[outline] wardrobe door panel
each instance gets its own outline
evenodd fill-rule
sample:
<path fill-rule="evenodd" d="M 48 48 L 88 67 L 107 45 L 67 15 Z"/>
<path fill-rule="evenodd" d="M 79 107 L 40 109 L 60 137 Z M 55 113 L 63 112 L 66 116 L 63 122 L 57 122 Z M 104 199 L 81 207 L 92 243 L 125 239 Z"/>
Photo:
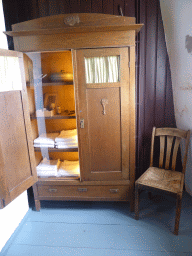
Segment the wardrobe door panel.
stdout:
<path fill-rule="evenodd" d="M 99 89 L 93 88 L 95 89 L 87 89 L 87 96 L 88 116 L 89 120 L 88 125 L 89 145 L 91 172 L 97 173 L 100 172 L 119 172 L 121 169 L 121 131 L 120 108 L 120 103 L 119 88 L 109 88 Z M 102 107 L 102 100 L 107 100 L 106 106 Z"/>
<path fill-rule="evenodd" d="M 73 63 L 75 63 L 74 71 L 75 75 L 75 88 L 76 98 L 77 120 L 79 143 L 79 149 L 81 176 L 81 180 L 120 180 L 129 178 L 129 85 L 128 48 L 108 48 L 106 49 L 90 49 L 78 50 L 73 52 Z"/>
<path fill-rule="evenodd" d="M 25 86 L 23 59 L 23 54 L 10 51 L 0 50 L 1 73 L 0 112 L 0 155 L 0 208 L 4 207 L 36 182 L 37 178 L 34 167 L 34 152 L 32 152 L 31 147 L 32 141 L 29 139 L 31 138 L 29 122 L 29 115 L 27 107 L 27 98 Z M 8 65 L 14 65 L 11 67 Z"/>

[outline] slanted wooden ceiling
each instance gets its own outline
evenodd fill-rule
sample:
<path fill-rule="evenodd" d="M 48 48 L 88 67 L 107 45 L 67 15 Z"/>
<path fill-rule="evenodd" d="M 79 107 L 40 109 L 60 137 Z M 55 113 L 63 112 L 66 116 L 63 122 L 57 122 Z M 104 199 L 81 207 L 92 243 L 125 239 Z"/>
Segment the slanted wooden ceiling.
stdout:
<path fill-rule="evenodd" d="M 153 126 L 160 127 L 175 127 L 175 122 L 173 102 L 172 87 L 169 61 L 166 48 L 164 31 L 161 14 L 159 0 L 72 0 L 3 0 L 3 4 L 6 24 L 6 29 L 11 31 L 11 25 L 17 23 L 28 20 L 41 17 L 64 13 L 102 13 L 120 15 L 119 7 L 121 7 L 123 14 L 130 17 L 136 17 L 137 23 L 145 23 L 137 38 L 136 51 L 137 58 L 136 65 L 136 80 L 137 96 L 136 103 L 137 117 L 136 164 L 136 177 L 139 177 L 149 165 L 150 151 L 151 135 Z M 9 48 L 14 49 L 11 39 L 9 42 Z"/>

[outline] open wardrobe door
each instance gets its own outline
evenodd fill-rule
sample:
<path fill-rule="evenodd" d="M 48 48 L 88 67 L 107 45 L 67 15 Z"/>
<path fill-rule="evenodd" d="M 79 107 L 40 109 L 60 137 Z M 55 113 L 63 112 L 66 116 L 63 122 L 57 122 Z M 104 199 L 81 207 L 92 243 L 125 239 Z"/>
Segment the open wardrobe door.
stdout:
<path fill-rule="evenodd" d="M 31 134 L 30 119 L 28 108 L 28 102 L 26 88 L 26 78 L 24 68 L 23 54 L 18 52 L 5 50 L 0 50 L 0 208 L 3 208 L 37 181 L 37 176 L 35 166 L 35 160 Z"/>

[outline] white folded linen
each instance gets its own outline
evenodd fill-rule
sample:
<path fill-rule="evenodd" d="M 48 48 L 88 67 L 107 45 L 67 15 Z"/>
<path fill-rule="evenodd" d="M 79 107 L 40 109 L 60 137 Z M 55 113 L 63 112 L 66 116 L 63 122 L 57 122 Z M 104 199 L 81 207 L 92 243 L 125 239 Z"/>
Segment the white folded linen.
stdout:
<path fill-rule="evenodd" d="M 49 144 L 54 145 L 55 141 L 55 139 L 58 135 L 59 137 L 59 133 L 44 133 L 42 134 L 37 138 L 34 140 L 34 144 Z"/>
<path fill-rule="evenodd" d="M 46 158 L 44 158 L 36 168 L 37 172 L 37 175 L 40 176 L 56 176 L 57 174 L 58 169 L 60 164 L 60 160 L 59 159 L 57 160 L 49 160 Z"/>
<path fill-rule="evenodd" d="M 77 140 L 77 135 L 72 136 L 67 138 L 60 138 L 58 136 L 55 140 L 55 143 L 64 142 L 78 141 Z"/>
<path fill-rule="evenodd" d="M 56 177 L 57 175 L 58 174 L 54 171 L 37 171 L 37 175 L 41 177 L 51 177 L 49 176 Z"/>
<path fill-rule="evenodd" d="M 65 141 L 59 142 L 55 142 L 55 145 L 66 145 L 73 144 L 77 144 L 79 143 L 75 140 L 70 140 L 72 141 Z"/>
<path fill-rule="evenodd" d="M 80 172 L 79 161 L 72 161 L 64 160 L 63 163 L 62 161 L 58 170 L 57 177 L 67 176 L 70 177 L 68 176 L 75 177 L 80 176 Z"/>
<path fill-rule="evenodd" d="M 55 148 L 59 148 L 57 149 L 61 148 L 59 149 L 66 148 L 77 148 L 78 147 L 78 143 L 70 143 L 66 144 L 57 144 L 56 143 Z"/>
<path fill-rule="evenodd" d="M 35 142 L 34 147 L 43 147 L 54 148 L 54 144 L 42 144 L 36 143 Z"/>
<path fill-rule="evenodd" d="M 63 148 L 74 147 L 78 147 L 78 145 L 77 138 L 69 140 L 59 141 L 55 142 L 55 147 L 58 148 Z"/>
<path fill-rule="evenodd" d="M 77 129 L 72 129 L 74 130 L 62 130 L 59 135 L 59 137 L 58 135 L 55 139 L 55 142 L 64 142 L 74 140 L 78 141 L 77 140 Z"/>

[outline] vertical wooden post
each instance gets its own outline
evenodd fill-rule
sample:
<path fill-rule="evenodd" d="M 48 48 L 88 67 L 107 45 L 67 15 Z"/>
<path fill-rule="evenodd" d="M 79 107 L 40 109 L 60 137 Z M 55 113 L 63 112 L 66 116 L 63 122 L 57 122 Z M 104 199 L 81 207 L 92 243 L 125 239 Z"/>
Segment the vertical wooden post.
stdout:
<path fill-rule="evenodd" d="M 33 186 L 34 197 L 35 199 L 35 205 L 36 211 L 40 211 L 41 205 L 40 204 L 40 200 L 37 199 L 38 197 L 37 185 L 35 183 Z"/>

